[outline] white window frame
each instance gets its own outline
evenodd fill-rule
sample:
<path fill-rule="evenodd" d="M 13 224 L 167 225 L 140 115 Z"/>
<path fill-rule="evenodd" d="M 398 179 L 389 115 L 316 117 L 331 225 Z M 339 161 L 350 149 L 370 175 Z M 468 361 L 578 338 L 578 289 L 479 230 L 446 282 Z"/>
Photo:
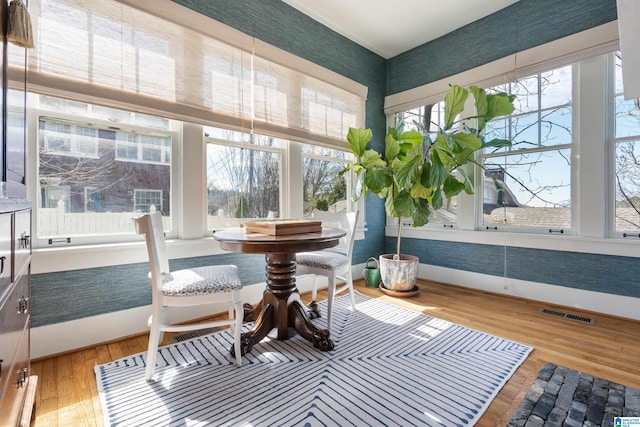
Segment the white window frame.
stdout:
<path fill-rule="evenodd" d="M 570 209 L 571 227 L 565 228 L 551 228 L 547 226 L 532 226 L 528 227 L 522 226 L 487 226 L 483 220 L 483 213 L 485 193 L 484 178 L 484 170 L 477 170 L 475 183 L 483 183 L 475 186 L 475 198 L 477 225 L 476 230 L 493 232 L 498 231 L 505 231 L 519 233 L 576 235 L 576 220 L 575 195 L 576 175 L 574 171 L 577 166 L 573 163 L 576 158 L 573 154 L 578 141 L 575 135 L 578 121 L 575 109 L 579 99 L 578 89 L 575 83 L 580 77 L 580 63 L 570 64 L 571 68 L 572 101 L 571 106 L 571 143 L 535 147 L 522 149 L 500 151 L 488 154 L 478 153 L 477 158 L 481 165 L 487 159 L 514 156 L 521 154 L 532 154 L 560 150 L 569 150 L 571 162 L 570 169 Z M 527 116 L 535 113 L 538 117 L 537 126 L 538 139 L 542 138 L 539 119 L 545 112 L 558 106 L 542 108 L 538 103 L 537 108 L 527 112 L 515 114 L 506 118 L 510 129 L 513 117 Z M 549 70 L 544 70 L 521 77 L 525 78 L 535 75 L 540 75 L 561 67 L 555 67 Z M 511 83 L 519 79 L 514 79 Z"/>
<path fill-rule="evenodd" d="M 115 127 L 113 122 L 108 120 L 62 113 L 54 111 L 37 108 L 39 95 L 34 93 L 27 93 L 27 120 L 28 150 L 36 155 L 29 156 L 28 163 L 28 184 L 29 197 L 33 202 L 32 240 L 34 248 L 53 248 L 50 236 L 39 237 L 39 225 L 37 209 L 41 207 L 41 199 L 38 184 L 40 180 L 38 163 L 39 123 L 41 118 L 73 124 L 82 123 L 88 123 L 91 127 L 131 133 L 167 136 L 171 138 L 171 190 L 170 194 L 171 216 L 170 226 L 165 225 L 167 238 L 176 238 L 179 234 L 179 222 L 182 210 L 179 200 L 181 161 L 181 154 L 182 137 L 177 127 L 179 123 L 174 121 L 172 127 L 167 130 L 163 130 L 130 124 L 119 124 Z M 62 243 L 68 246 L 95 244 L 106 244 L 135 241 L 140 239 L 133 229 L 131 233 L 122 234 L 78 235 L 71 236 L 71 243 Z M 42 188 L 45 188 L 46 183 L 42 183 Z M 65 240 L 57 238 L 53 241 Z M 51 154 L 57 155 L 60 153 L 56 152 Z M 91 101 L 86 101 L 91 106 Z M 132 217 L 136 215 L 133 211 Z"/>

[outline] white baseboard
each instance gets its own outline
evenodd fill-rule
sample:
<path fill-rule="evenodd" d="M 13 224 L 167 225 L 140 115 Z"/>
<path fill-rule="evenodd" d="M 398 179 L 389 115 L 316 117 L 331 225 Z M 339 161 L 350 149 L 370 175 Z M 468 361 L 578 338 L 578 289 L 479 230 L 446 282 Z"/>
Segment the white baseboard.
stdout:
<path fill-rule="evenodd" d="M 551 303 L 568 307 L 632 319 L 640 321 L 640 298 L 630 297 L 553 285 L 494 276 L 428 265 L 420 264 L 419 271 L 419 277 L 424 279 L 519 297 L 542 302 Z"/>

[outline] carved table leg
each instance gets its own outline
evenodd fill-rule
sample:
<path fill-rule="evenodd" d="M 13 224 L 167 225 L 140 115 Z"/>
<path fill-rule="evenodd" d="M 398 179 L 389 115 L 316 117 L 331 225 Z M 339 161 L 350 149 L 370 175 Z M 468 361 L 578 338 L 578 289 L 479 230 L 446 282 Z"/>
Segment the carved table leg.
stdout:
<path fill-rule="evenodd" d="M 269 304 L 265 304 L 259 314 L 252 329 L 246 332 L 241 334 L 241 351 L 243 356 L 251 352 L 254 345 L 262 340 L 273 328 L 273 319 L 274 307 Z M 230 350 L 231 355 L 235 357 L 235 352 L 233 344 Z"/>
<path fill-rule="evenodd" d="M 314 300 L 308 309 L 300 302 L 295 284 L 296 265 L 295 260 L 295 254 L 289 253 L 266 254 L 266 282 L 267 286 L 261 303 L 262 309 L 257 309 L 261 306 L 252 307 L 246 304 L 244 308 L 245 320 L 256 320 L 254 327 L 249 331 L 242 334 L 242 349 L 243 355 L 250 352 L 255 344 L 262 340 L 273 328 L 277 329 L 277 340 L 285 340 L 289 338 L 288 333 L 290 325 L 304 338 L 313 342 L 314 346 L 323 351 L 333 350 L 334 345 L 329 336 L 329 330 L 316 328 L 310 321 L 310 317 L 319 317 L 319 311 Z M 233 345 L 230 353 L 234 354 Z"/>
<path fill-rule="evenodd" d="M 314 347 L 319 349 L 322 351 L 330 351 L 334 349 L 334 342 L 329 338 L 330 332 L 328 329 L 319 329 L 311 323 L 307 315 L 307 308 L 297 300 L 293 300 L 289 306 L 289 319 L 291 324 L 301 336 L 313 343 Z"/>
<path fill-rule="evenodd" d="M 258 317 L 262 311 L 263 306 L 263 302 L 262 300 L 254 306 L 246 302 L 243 306 L 243 321 L 248 322 L 253 321 L 258 319 Z"/>

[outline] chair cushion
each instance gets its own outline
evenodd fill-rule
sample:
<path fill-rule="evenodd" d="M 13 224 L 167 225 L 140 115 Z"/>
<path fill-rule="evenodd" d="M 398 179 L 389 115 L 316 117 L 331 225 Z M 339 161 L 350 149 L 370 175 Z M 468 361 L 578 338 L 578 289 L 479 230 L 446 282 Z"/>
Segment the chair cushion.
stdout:
<path fill-rule="evenodd" d="M 349 264 L 350 260 L 345 256 L 327 251 L 325 252 L 312 252 L 300 253 L 296 255 L 297 264 L 299 265 L 317 268 L 321 268 L 331 270 L 339 269 Z"/>
<path fill-rule="evenodd" d="M 163 280 L 162 293 L 166 296 L 189 296 L 228 292 L 241 289 L 242 285 L 237 271 L 237 267 L 233 265 L 218 265 L 214 266 L 208 266 L 179 270 L 163 275 Z"/>

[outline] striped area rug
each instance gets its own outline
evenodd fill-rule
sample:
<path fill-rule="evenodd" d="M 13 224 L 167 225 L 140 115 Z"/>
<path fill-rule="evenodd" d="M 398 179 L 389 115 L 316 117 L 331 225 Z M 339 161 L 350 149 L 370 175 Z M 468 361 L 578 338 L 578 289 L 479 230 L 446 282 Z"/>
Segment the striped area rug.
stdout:
<path fill-rule="evenodd" d="M 531 351 L 531 347 L 480 332 L 356 294 L 357 311 L 350 311 L 347 296 L 335 300 L 332 336 L 336 349 L 330 352 L 320 352 L 299 336 L 283 341 L 265 339 L 246 356 L 242 368 L 237 368 L 229 353 L 232 340 L 227 330 L 161 348 L 154 383 L 144 381 L 145 352 L 94 367 L 106 426 L 115 426 L 466 426 L 475 424 L 500 389 Z M 313 321 L 321 328 L 325 323 L 324 317 Z M 326 303 L 321 302 L 321 313 L 326 314 Z"/>

